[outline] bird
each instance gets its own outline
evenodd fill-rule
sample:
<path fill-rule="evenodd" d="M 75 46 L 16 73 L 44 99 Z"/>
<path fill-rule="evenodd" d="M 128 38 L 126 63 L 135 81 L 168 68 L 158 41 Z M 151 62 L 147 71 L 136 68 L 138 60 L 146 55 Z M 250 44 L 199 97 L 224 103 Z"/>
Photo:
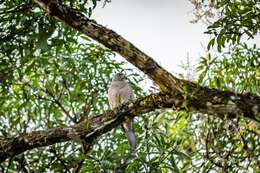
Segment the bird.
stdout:
<path fill-rule="evenodd" d="M 121 71 L 120 73 L 116 73 L 113 77 L 113 78 L 108 90 L 108 100 L 110 108 L 113 109 L 121 105 L 134 100 L 135 98 L 134 92 L 128 82 L 126 81 L 125 76 Z M 121 125 L 123 129 L 123 130 L 126 135 L 128 139 L 128 142 L 132 151 L 135 151 L 137 145 L 136 138 L 133 126 L 133 119 L 131 118 L 126 118 L 122 123 Z"/>

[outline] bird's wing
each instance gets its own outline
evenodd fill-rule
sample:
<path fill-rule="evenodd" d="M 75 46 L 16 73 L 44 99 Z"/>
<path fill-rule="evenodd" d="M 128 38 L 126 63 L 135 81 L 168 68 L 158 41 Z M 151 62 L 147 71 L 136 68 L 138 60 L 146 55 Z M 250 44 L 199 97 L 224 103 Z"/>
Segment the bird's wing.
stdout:
<path fill-rule="evenodd" d="M 130 86 L 127 84 L 125 87 L 121 88 L 119 92 L 120 98 L 120 103 L 123 104 L 130 101 L 134 100 L 134 94 Z"/>
<path fill-rule="evenodd" d="M 108 90 L 108 99 L 109 105 L 111 109 L 115 108 L 117 106 L 116 103 L 115 94 L 116 94 L 115 90 L 112 85 L 111 85 Z"/>

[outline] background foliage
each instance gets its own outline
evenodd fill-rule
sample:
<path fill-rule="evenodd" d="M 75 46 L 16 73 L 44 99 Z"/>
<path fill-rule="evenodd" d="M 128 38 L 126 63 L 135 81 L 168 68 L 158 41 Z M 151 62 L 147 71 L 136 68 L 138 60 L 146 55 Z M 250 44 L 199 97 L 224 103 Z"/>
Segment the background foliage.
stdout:
<path fill-rule="evenodd" d="M 125 68 L 123 62 L 118 61 L 110 50 L 106 49 L 65 25 L 48 17 L 45 13 L 30 0 L 22 1 L 17 0 L 13 1 L 0 1 L 0 99 L 0 139 L 17 135 L 21 133 L 30 131 L 70 125 L 85 119 L 84 115 L 95 115 L 109 109 L 106 96 L 107 88 L 113 74 Z M 109 172 L 123 170 L 127 172 L 210 172 L 246 172 L 259 170 L 260 143 L 260 134 L 259 125 L 255 122 L 239 117 L 233 120 L 217 119 L 207 115 L 192 114 L 187 111 L 183 112 L 174 112 L 170 110 L 158 110 L 136 119 L 135 130 L 138 136 L 138 157 L 132 156 L 129 152 L 127 141 L 120 128 L 115 129 L 98 140 L 88 154 L 84 154 L 81 143 L 77 141 L 62 143 L 47 147 L 32 150 L 8 160 L 0 165 L 0 171 L 5 172 L 19 171 L 24 172 Z M 199 83 L 222 90 L 230 90 L 235 92 L 260 94 L 260 79 L 259 65 L 260 49 L 255 45 L 251 46 L 241 42 L 241 37 L 252 38 L 259 32 L 259 2 L 255 0 L 245 1 L 193 1 L 197 21 L 207 18 L 208 32 L 212 34 L 212 39 L 207 46 L 209 50 L 198 65 Z M 76 8 L 90 17 L 97 3 L 105 3 L 108 1 L 73 1 L 65 0 L 66 4 Z M 138 86 L 143 79 L 131 69 L 125 71 L 137 96 L 142 96 L 148 94 Z"/>

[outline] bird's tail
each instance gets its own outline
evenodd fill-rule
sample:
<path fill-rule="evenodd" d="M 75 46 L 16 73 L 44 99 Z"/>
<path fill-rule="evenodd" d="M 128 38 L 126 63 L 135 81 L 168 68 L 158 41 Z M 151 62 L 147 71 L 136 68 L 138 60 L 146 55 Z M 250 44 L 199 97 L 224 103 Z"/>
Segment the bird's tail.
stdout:
<path fill-rule="evenodd" d="M 135 134 L 133 130 L 127 130 L 129 131 L 125 131 L 125 133 L 127 136 L 129 144 L 131 148 L 131 149 L 135 151 L 136 150 L 136 146 L 137 146 Z"/>
<path fill-rule="evenodd" d="M 137 146 L 136 138 L 133 127 L 132 123 L 133 124 L 132 120 L 126 120 L 122 125 L 124 132 L 126 135 L 128 139 L 129 144 L 132 150 L 135 151 Z"/>

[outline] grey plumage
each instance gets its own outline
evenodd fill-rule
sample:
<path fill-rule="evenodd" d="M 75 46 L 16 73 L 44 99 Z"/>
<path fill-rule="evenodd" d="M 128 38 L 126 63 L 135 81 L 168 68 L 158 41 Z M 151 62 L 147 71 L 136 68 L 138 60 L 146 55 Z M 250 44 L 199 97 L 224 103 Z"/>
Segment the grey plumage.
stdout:
<path fill-rule="evenodd" d="M 124 74 L 120 73 L 116 73 L 118 74 L 115 74 L 111 83 L 108 90 L 108 99 L 111 110 L 121 105 L 130 101 L 133 101 L 135 98 L 134 94 L 132 89 L 128 83 L 124 78 L 125 78 Z M 122 123 L 122 127 L 124 131 L 127 136 L 129 144 L 130 145 L 132 150 L 135 150 L 136 148 L 136 139 L 133 127 L 133 119 L 127 119 Z"/>

